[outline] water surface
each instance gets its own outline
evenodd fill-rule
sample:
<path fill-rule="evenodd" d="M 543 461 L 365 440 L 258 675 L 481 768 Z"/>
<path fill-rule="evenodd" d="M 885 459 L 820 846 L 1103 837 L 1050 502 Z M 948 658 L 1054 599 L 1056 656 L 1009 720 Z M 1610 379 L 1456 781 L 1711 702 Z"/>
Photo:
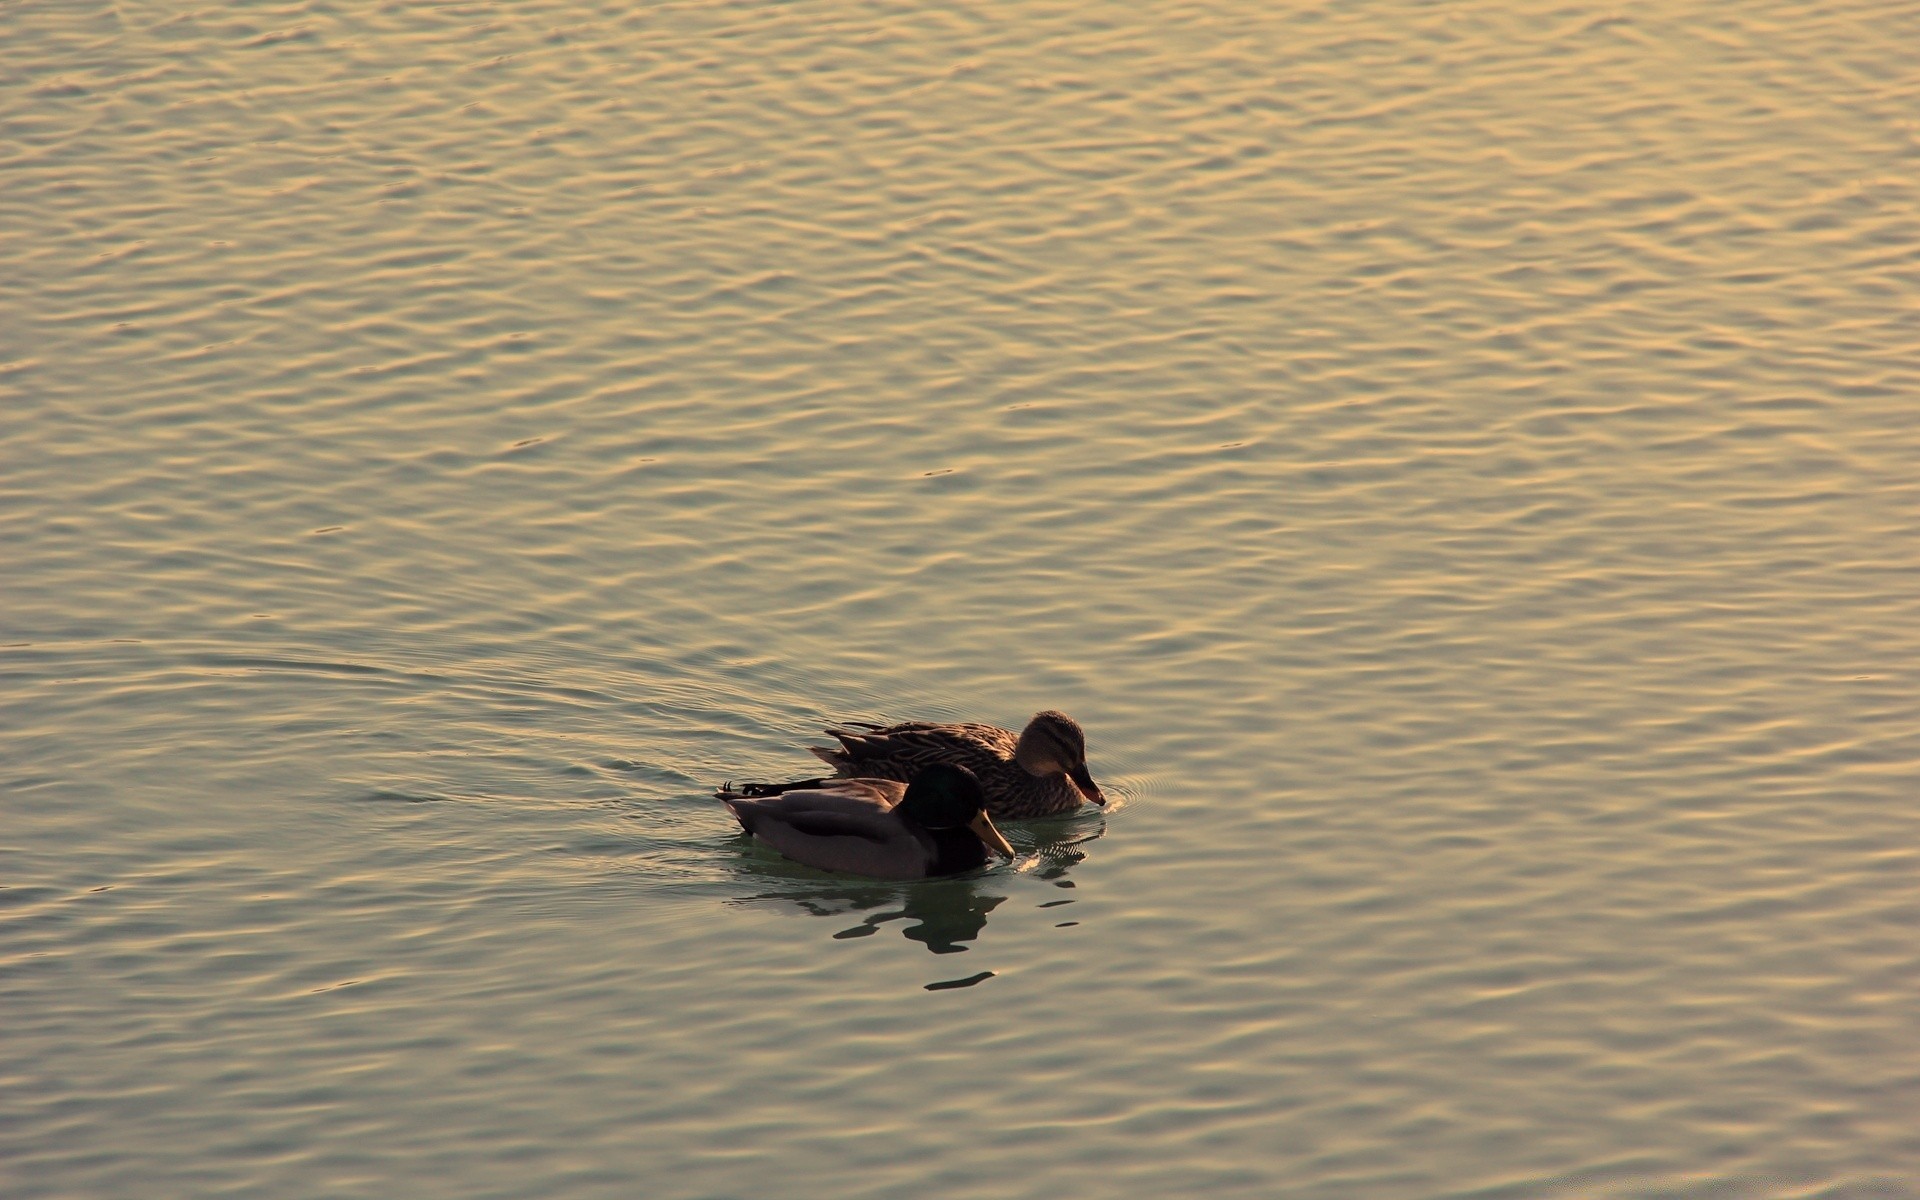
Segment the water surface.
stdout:
<path fill-rule="evenodd" d="M 1895 4 L 850 4 L 175 4 L 17 3 L 0 12 L 0 392 L 0 804 L 0 1177 L 9 1196 L 1068 1197 L 1883 1197 L 1920 1195 L 1920 817 L 1920 425 L 1917 13 Z M 932 885 L 873 884 L 808 873 L 741 842 L 709 793 L 721 780 L 805 773 L 819 726 L 838 719 L 1023 719 L 1046 706 L 1081 719 L 1114 810 L 1014 828 L 1019 864 Z"/>

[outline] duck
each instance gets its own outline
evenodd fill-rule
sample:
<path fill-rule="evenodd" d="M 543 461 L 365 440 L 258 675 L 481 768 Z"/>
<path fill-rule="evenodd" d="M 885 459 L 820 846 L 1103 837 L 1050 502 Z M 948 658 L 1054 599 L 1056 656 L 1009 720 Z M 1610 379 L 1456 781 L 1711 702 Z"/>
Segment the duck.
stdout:
<path fill-rule="evenodd" d="M 790 860 L 821 869 L 890 880 L 914 880 L 964 873 L 987 865 L 990 849 L 1012 860 L 1014 851 L 986 811 L 979 782 L 971 771 L 952 763 L 933 763 L 916 772 L 908 783 L 878 778 L 816 779 L 781 785 L 754 785 L 752 794 L 725 785 L 717 795 L 745 832 Z"/>
<path fill-rule="evenodd" d="M 838 777 L 907 780 L 929 764 L 944 762 L 966 767 L 979 781 L 988 813 L 1005 821 L 1057 815 L 1075 811 L 1085 802 L 1103 806 L 1107 799 L 1088 773 L 1084 731 L 1075 720 L 1056 710 L 1036 712 L 1019 734 L 990 724 L 913 722 L 890 725 L 850 722 L 824 730 L 838 741 L 838 747 L 808 747 L 812 753 L 834 768 Z"/>

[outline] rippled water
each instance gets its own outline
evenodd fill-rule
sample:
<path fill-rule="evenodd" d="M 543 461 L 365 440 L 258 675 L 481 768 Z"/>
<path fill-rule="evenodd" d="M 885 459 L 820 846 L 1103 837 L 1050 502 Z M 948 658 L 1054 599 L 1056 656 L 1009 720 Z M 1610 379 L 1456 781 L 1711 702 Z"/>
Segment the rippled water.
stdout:
<path fill-rule="evenodd" d="M 1876 1197 L 1920 1196 L 1920 699 L 1919 12 L 1907 5 L 986 3 L 61 3 L 0 7 L 0 563 L 0 1191 L 47 1196 Z M 933 885 L 866 884 L 807 872 L 742 843 L 708 793 L 722 779 L 787 776 L 827 720 L 962 716 L 1011 724 L 1056 705 L 1082 720 L 1114 811 L 1014 828 L 1019 865 Z"/>

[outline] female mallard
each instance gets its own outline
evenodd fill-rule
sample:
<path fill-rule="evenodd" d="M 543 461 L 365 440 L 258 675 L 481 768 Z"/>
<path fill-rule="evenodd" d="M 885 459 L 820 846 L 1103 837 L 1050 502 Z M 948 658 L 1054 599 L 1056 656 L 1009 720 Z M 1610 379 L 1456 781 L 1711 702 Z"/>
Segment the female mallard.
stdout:
<path fill-rule="evenodd" d="M 744 795 L 725 788 L 719 796 L 745 831 L 794 861 L 824 869 L 893 880 L 908 880 L 960 873 L 986 865 L 989 847 L 1011 859 L 1014 851 L 986 813 L 979 783 L 971 772 L 952 764 L 936 763 L 915 774 L 910 784 L 880 779 L 811 780 L 789 785 L 772 785 Z"/>
<path fill-rule="evenodd" d="M 1088 774 L 1084 733 L 1076 722 L 1058 711 L 1048 710 L 1035 714 L 1020 734 L 986 724 L 914 722 L 885 726 L 857 723 L 825 730 L 840 742 L 840 748 L 810 747 L 811 751 L 834 768 L 839 776 L 905 780 L 930 763 L 949 762 L 968 768 L 979 780 L 988 812 L 1003 819 L 1021 819 L 1071 812 L 1085 800 L 1103 806 L 1106 798 Z"/>

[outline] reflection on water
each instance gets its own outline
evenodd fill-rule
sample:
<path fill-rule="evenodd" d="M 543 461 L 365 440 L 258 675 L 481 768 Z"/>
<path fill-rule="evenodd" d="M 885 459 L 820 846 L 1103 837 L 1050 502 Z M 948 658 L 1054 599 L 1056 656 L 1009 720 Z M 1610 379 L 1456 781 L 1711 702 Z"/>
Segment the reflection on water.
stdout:
<path fill-rule="evenodd" d="M 831 934 L 836 941 L 870 937 L 888 923 L 902 921 L 901 935 L 940 955 L 964 952 L 983 934 L 989 915 L 1009 900 L 1009 879 L 1017 875 L 1050 882 L 1056 887 L 1075 888 L 1068 871 L 1087 858 L 1086 846 L 1106 834 L 1105 818 L 1095 815 L 1005 828 L 1019 855 L 1013 864 L 957 877 L 907 882 L 859 880 L 794 864 L 743 834 L 737 835 L 743 851 L 737 862 L 742 874 L 758 880 L 777 881 L 777 886 L 734 900 L 735 904 L 770 905 L 813 916 L 836 917 L 865 913 L 857 923 Z M 1054 899 L 1036 906 L 1048 909 L 1074 901 Z"/>
<path fill-rule="evenodd" d="M 913 888 L 904 896 L 900 909 L 870 913 L 860 924 L 834 933 L 836 940 L 872 935 L 882 923 L 898 919 L 910 922 L 902 930 L 903 937 L 924 944 L 934 954 L 956 953 L 969 948 L 964 944 L 974 940 L 984 928 L 988 914 L 1007 900 L 1005 895 L 983 895 L 967 882 L 943 882 Z"/>
<path fill-rule="evenodd" d="M 969 976 L 946 980 L 935 981 L 924 985 L 923 990 L 930 991 L 942 991 L 970 987 L 995 976 L 995 971 L 982 971 Z"/>
<path fill-rule="evenodd" d="M 761 1194 L 987 1200 L 1722 1196 L 1911 1196 L 1920 1173 L 1920 1007 L 1914 1004 L 1920 768 L 1920 481 L 1916 6 L 1859 0 L 1294 4 L 1129 0 L 963 4 L 95 0 L 0 4 L 6 269 L 0 287 L 0 1011 L 6 1023 L 0 1138 L 6 1200 L 143 1194 L 695 1200 Z M 748 848 L 705 789 L 730 774 L 779 779 L 805 757 L 794 735 L 847 715 L 1014 720 L 1054 706 L 1087 723 L 1102 783 L 1135 772 L 1134 810 L 1009 829 L 1021 861 L 929 885 L 829 877 Z"/>

